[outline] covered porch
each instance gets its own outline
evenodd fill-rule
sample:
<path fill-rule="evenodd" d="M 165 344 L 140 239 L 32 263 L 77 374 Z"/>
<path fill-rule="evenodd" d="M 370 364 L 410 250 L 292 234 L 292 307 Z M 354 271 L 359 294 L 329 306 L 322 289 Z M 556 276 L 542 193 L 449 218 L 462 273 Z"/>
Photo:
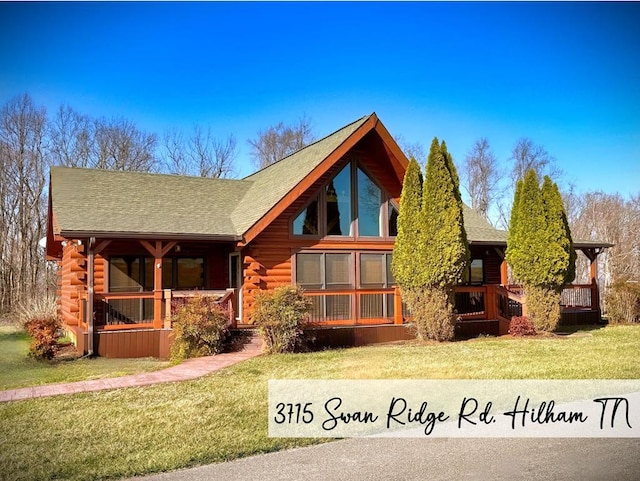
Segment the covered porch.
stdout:
<path fill-rule="evenodd" d="M 101 239 L 90 238 L 85 242 L 76 240 L 75 247 L 74 265 L 83 281 L 77 295 L 77 322 L 65 322 L 67 330 L 76 343 L 79 351 L 109 357 L 168 357 L 172 331 L 171 320 L 172 308 L 177 300 L 198 295 L 212 297 L 228 311 L 230 327 L 235 326 L 241 307 L 239 302 L 241 277 L 240 254 L 234 251 L 233 243 L 204 241 Z"/>

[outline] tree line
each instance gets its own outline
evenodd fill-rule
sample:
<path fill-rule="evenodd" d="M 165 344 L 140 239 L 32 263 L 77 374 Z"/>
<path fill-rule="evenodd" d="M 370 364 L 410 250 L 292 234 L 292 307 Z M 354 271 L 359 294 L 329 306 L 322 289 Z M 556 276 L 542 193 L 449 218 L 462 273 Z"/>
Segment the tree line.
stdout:
<path fill-rule="evenodd" d="M 110 118 L 94 118 L 64 104 L 50 114 L 26 92 L 9 100 L 0 108 L 0 315 L 12 311 L 46 293 L 55 294 L 55 271 L 44 261 L 44 250 L 38 243 L 46 234 L 48 170 L 50 166 L 63 166 L 163 173 L 218 178 L 231 178 L 237 175 L 236 161 L 238 154 L 237 139 L 231 134 L 222 139 L 215 137 L 211 129 L 196 125 L 188 132 L 172 129 L 160 135 L 140 129 L 131 121 L 122 117 Z M 250 154 L 257 168 L 263 168 L 313 141 L 311 121 L 303 115 L 296 125 L 290 126 L 280 123 L 258 132 L 255 138 L 247 141 L 251 149 Z"/>
<path fill-rule="evenodd" d="M 46 191 L 48 170 L 53 165 L 153 172 L 231 179 L 237 175 L 238 142 L 232 133 L 220 139 L 208 128 L 196 124 L 187 132 L 171 128 L 160 135 L 142 130 L 126 118 L 94 118 L 63 104 L 50 114 L 26 93 L 8 100 L 0 110 L 0 315 L 45 292 L 54 292 L 55 275 L 44 260 L 44 252 L 37 242 L 45 236 L 47 207 Z M 619 195 L 600 192 L 578 193 L 572 188 L 562 192 L 573 239 L 598 240 L 616 244 L 599 258 L 603 286 L 622 280 L 640 280 L 640 193 L 626 199 Z M 541 178 L 546 174 L 556 182 L 562 174 L 553 157 L 541 146 L 526 138 L 517 140 L 505 167 L 495 156 L 487 139 L 483 138 L 475 142 L 460 165 L 461 185 L 469 194 L 471 206 L 497 227 L 508 228 L 515 185 L 530 168 Z M 247 140 L 254 166 L 261 169 L 307 145 L 315 140 L 311 120 L 303 115 L 295 124 L 287 125 L 281 122 L 257 132 L 255 138 Z M 398 143 L 409 156 L 424 162 L 425 150 L 420 143 L 410 143 L 398 136 Z M 576 282 L 588 282 L 588 261 L 582 256 L 577 259 Z"/>

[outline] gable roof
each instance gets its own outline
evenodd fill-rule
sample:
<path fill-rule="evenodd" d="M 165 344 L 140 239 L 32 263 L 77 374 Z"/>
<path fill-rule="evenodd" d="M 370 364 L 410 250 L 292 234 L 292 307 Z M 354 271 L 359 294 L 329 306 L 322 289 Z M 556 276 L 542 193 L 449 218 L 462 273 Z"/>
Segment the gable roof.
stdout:
<path fill-rule="evenodd" d="M 216 179 L 159 174 L 62 167 L 52 167 L 50 173 L 50 191 L 52 211 L 50 227 L 55 235 L 85 237 L 91 236 L 189 238 L 238 240 L 288 194 L 334 153 L 342 151 L 341 146 L 357 142 L 379 122 L 375 114 L 363 117 L 244 179 Z M 362 128 L 368 122 L 369 128 Z"/>

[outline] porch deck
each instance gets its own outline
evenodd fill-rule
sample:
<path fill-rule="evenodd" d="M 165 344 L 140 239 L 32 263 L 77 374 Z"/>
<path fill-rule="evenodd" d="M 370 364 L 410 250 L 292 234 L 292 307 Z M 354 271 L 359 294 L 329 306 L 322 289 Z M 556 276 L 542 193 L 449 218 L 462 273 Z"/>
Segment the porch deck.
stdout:
<path fill-rule="evenodd" d="M 153 292 L 95 294 L 94 353 L 109 357 L 168 357 L 172 333 L 170 317 L 172 300 L 198 295 L 214 296 L 230 310 L 229 328 L 254 327 L 249 325 L 238 324 L 235 316 L 237 300 L 235 289 L 217 291 L 190 291 L 164 290 L 160 326 L 154 323 L 155 304 Z M 306 334 L 312 345 L 329 347 L 351 345 L 362 345 L 411 339 L 413 334 L 406 328 L 412 317 L 401 299 L 399 288 L 376 290 L 325 291 L 307 294 L 314 300 L 311 314 L 312 326 Z M 520 286 L 483 285 L 479 286 L 459 286 L 455 288 L 455 306 L 459 318 L 455 328 L 456 338 L 467 338 L 482 335 L 508 335 L 510 319 L 526 312 L 526 303 Z M 596 286 L 590 285 L 567 285 L 562 293 L 562 312 L 561 325 L 592 324 L 601 322 Z M 87 352 L 89 331 L 84 301 L 82 322 L 77 326 L 68 326 L 67 330 L 81 352 Z"/>

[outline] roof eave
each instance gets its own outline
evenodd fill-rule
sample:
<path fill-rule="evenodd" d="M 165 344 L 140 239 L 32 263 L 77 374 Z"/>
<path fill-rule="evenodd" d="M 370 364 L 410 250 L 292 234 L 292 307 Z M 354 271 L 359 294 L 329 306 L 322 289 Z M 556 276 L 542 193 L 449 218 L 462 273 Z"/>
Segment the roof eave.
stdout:
<path fill-rule="evenodd" d="M 94 237 L 104 239 L 136 239 L 151 240 L 155 239 L 172 240 L 216 241 L 220 241 L 237 242 L 243 238 L 239 235 L 223 234 L 201 234 L 179 233 L 153 232 L 146 232 L 142 233 L 138 232 L 98 231 L 79 231 L 63 230 L 60 234 L 67 239 L 76 238 L 87 238 Z"/>

